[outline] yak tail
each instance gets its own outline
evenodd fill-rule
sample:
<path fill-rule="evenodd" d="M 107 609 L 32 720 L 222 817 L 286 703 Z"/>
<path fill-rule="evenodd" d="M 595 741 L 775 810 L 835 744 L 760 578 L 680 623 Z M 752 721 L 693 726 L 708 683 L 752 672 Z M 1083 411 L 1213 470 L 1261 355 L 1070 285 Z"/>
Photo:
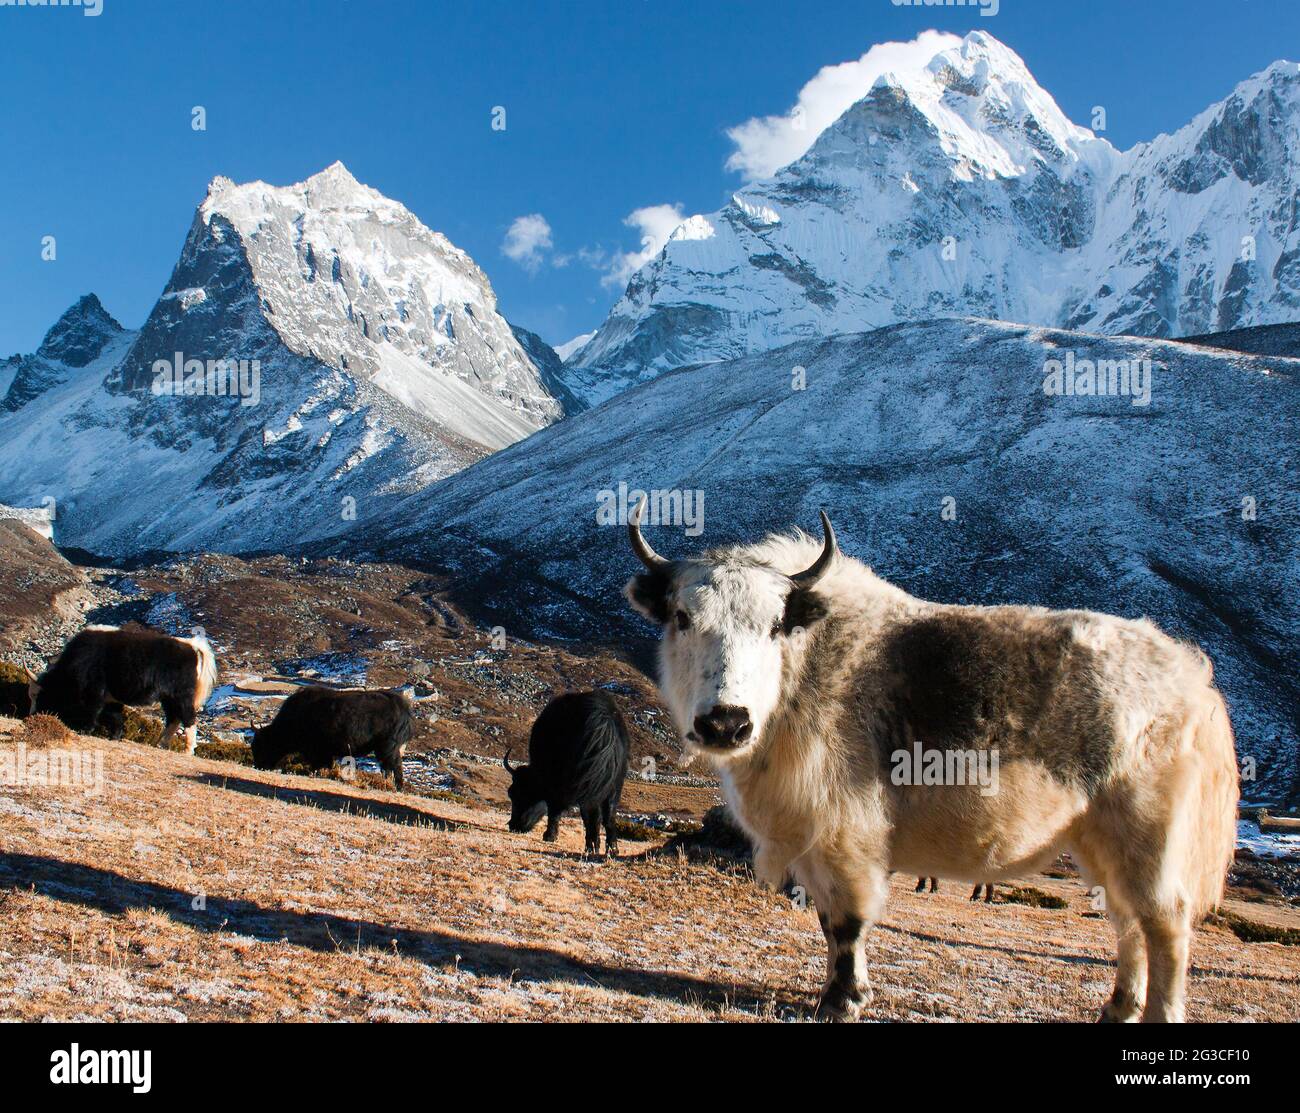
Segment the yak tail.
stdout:
<path fill-rule="evenodd" d="M 1222 900 L 1228 869 L 1233 859 L 1236 843 L 1237 806 L 1239 795 L 1238 772 L 1233 733 L 1225 701 L 1218 691 L 1212 688 L 1196 712 L 1196 720 L 1191 724 L 1193 748 L 1200 765 L 1199 796 L 1194 796 L 1195 812 L 1190 859 L 1193 912 L 1197 918 L 1215 909 Z"/>
<path fill-rule="evenodd" d="M 195 700 L 195 712 L 199 711 L 208 700 L 216 685 L 218 669 L 214 652 L 207 638 L 201 634 L 188 638 L 180 639 L 195 650 L 197 657 L 197 678 Z"/>
<path fill-rule="evenodd" d="M 599 799 L 612 790 L 626 776 L 629 745 L 625 726 L 617 710 L 610 711 L 597 707 L 587 718 L 587 735 L 584 748 L 575 773 L 574 798 L 580 800 Z"/>
<path fill-rule="evenodd" d="M 402 712 L 399 716 L 396 728 L 393 735 L 393 744 L 399 748 L 408 744 L 412 735 L 414 718 L 411 700 L 408 693 L 396 689 L 394 693 L 399 697 Z"/>

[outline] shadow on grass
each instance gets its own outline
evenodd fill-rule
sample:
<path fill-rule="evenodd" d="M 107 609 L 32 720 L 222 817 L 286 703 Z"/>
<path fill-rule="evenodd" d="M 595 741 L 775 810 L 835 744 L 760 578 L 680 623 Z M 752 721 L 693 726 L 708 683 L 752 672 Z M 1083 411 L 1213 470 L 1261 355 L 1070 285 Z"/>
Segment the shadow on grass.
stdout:
<path fill-rule="evenodd" d="M 677 1001 L 706 1008 L 734 1007 L 756 1012 L 769 1009 L 802 1011 L 812 1003 L 781 998 L 759 987 L 742 984 L 723 986 L 707 979 L 671 972 L 628 969 L 585 960 L 536 945 L 488 943 L 437 930 L 410 930 L 332 914 L 270 909 L 247 900 L 207 896 L 204 909 L 193 908 L 194 894 L 92 866 L 21 853 L 0 853 L 0 891 L 22 890 L 118 916 L 132 909 L 152 908 L 197 931 L 232 933 L 270 943 L 285 942 L 324 953 L 376 950 L 404 955 L 442 968 L 453 966 L 478 976 L 542 983 L 558 981 L 596 985 L 609 991 Z"/>
<path fill-rule="evenodd" d="M 217 788 L 342 814 L 370 818 L 406 826 L 430 827 L 441 831 L 455 831 L 464 829 L 466 825 L 441 818 L 407 805 L 349 795 L 344 792 L 303 788 L 295 785 L 276 785 L 225 774 L 201 773 L 185 776 L 190 780 Z"/>

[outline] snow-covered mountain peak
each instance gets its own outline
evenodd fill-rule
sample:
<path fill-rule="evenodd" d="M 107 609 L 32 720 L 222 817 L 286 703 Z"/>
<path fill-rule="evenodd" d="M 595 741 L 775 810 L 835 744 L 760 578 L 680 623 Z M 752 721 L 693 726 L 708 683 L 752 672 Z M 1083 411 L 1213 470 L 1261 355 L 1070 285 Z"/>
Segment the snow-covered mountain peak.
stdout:
<path fill-rule="evenodd" d="M 1300 66 L 1289 62 L 1278 62 L 1238 84 L 1226 98 L 1206 110 L 1172 135 L 1162 135 L 1148 144 L 1141 144 L 1128 154 L 1131 161 L 1139 166 L 1145 157 L 1217 160 L 1215 180 L 1230 171 L 1245 182 L 1257 185 L 1287 168 L 1300 127 Z M 1173 181 L 1174 188 L 1192 187 L 1191 192 L 1196 192 L 1198 183 L 1184 176 Z"/>
<path fill-rule="evenodd" d="M 107 343 L 123 331 L 122 327 L 104 308 L 95 294 L 91 293 L 84 296 L 65 312 L 47 333 L 37 353 L 40 357 L 77 368 L 84 367 L 100 355 Z"/>
<path fill-rule="evenodd" d="M 580 350 L 595 334 L 595 330 L 579 335 L 558 345 L 553 349 L 563 363 Z"/>
<path fill-rule="evenodd" d="M 339 161 L 299 183 L 278 187 L 260 181 L 239 185 L 224 177 L 214 178 L 199 212 L 205 225 L 222 216 L 245 238 L 264 238 L 270 247 L 293 247 L 306 263 L 308 253 L 351 251 L 360 264 L 380 268 L 406 249 L 425 257 L 412 261 L 405 281 L 428 280 L 445 304 L 457 300 L 476 302 L 495 310 L 496 298 L 484 273 L 443 235 L 428 228 L 404 206 L 360 182 Z M 295 233 L 288 243 L 277 246 L 270 229 L 287 223 Z"/>
<path fill-rule="evenodd" d="M 37 352 L 30 355 L 17 355 L 0 361 L 0 413 L 21 411 L 35 400 L 73 380 L 102 376 L 106 364 L 120 358 L 126 345 L 134 334 L 126 331 L 104 308 L 94 293 L 82 297 L 64 313 L 49 330 Z"/>
<path fill-rule="evenodd" d="M 971 92 L 982 92 L 991 87 L 1000 89 L 1034 107 L 1040 114 L 1053 115 L 1070 128 L 1074 127 L 1056 105 L 1054 100 L 1037 81 L 1022 57 L 1014 50 L 994 37 L 982 31 L 971 31 L 957 45 L 946 47 L 938 51 L 924 68 L 940 83 L 946 86 L 961 85 Z"/>
<path fill-rule="evenodd" d="M 923 64 L 887 70 L 877 78 L 868 94 L 825 131 L 808 153 L 815 161 L 847 135 L 851 148 L 895 137 L 897 115 L 909 111 L 934 130 L 928 137 L 918 132 L 915 142 L 937 141 L 958 176 L 1013 177 L 1022 175 L 1037 162 L 1063 163 L 1080 160 L 1087 145 L 1100 143 L 1112 154 L 1113 150 L 1090 131 L 1071 122 L 1015 52 L 984 32 L 972 32 L 957 44 L 944 47 Z M 798 162 L 780 173 L 799 174 Z"/>
<path fill-rule="evenodd" d="M 253 234 L 262 223 L 286 211 L 308 214 L 335 214 L 344 221 L 359 216 L 368 216 L 390 221 L 406 217 L 419 224 L 404 206 L 358 181 L 340 160 L 300 182 L 284 186 L 274 186 L 260 180 L 239 184 L 224 176 L 213 177 L 200 212 L 208 222 L 216 215 L 224 216 L 242 232 Z"/>
<path fill-rule="evenodd" d="M 140 344 L 151 351 L 159 328 L 188 332 L 180 320 L 239 310 L 245 318 L 235 331 L 246 340 L 254 332 L 271 330 L 290 351 L 375 384 L 418 413 L 489 449 L 497 449 L 560 417 L 563 411 L 501 314 L 489 280 L 471 258 L 398 202 L 359 182 L 340 161 L 302 181 L 284 187 L 214 178 L 200 207 L 175 273 Z M 464 386 L 479 393 L 496 416 L 466 415 Z M 127 383 L 142 386 L 146 370 L 138 359 L 128 370 Z"/>
<path fill-rule="evenodd" d="M 561 382 L 559 358 L 534 336 L 527 349 L 498 311 L 493 289 L 474 261 L 396 202 L 357 181 L 341 163 L 288 187 L 214 178 L 195 215 L 171 278 L 139 333 L 122 332 L 94 299 L 83 299 L 52 331 L 40 353 L 0 362 L 0 501 L 23 506 L 56 497 L 64 542 L 108 555 L 151 549 L 265 549 L 367 528 L 401 493 L 434 482 L 530 434 L 581 404 Z"/>
<path fill-rule="evenodd" d="M 689 217 L 636 274 L 596 335 L 566 362 L 566 377 L 593 404 L 675 366 L 741 357 L 799 340 L 908 321 L 967 315 L 1098 332 L 1180 337 L 1300 318 L 1300 225 L 1291 216 L 1300 186 L 1300 66 L 1280 61 L 1247 80 L 1180 130 L 1124 152 L 1067 117 L 1014 51 L 983 31 L 960 38 L 928 32 L 909 44 L 884 44 L 855 62 L 825 68 L 816 80 L 822 101 L 871 85 L 787 165 L 746 185 L 717 213 Z M 780 129 L 768 119 L 732 130 L 739 146 Z M 890 64 L 873 69 L 867 62 L 878 51 Z M 748 153 L 732 163 L 742 170 L 754 161 Z"/>
<path fill-rule="evenodd" d="M 336 160 L 328 166 L 307 179 L 306 184 L 317 189 L 321 189 L 332 186 L 342 190 L 367 190 L 352 174 L 341 160 Z"/>
<path fill-rule="evenodd" d="M 1217 105 L 1211 106 L 1204 115 L 1211 115 L 1224 104 L 1235 99 L 1245 102 L 1252 101 L 1262 93 L 1270 91 L 1289 91 L 1289 95 L 1294 95 L 1300 84 L 1300 64 L 1287 60 L 1279 59 L 1262 70 L 1238 83 L 1230 95 Z"/>

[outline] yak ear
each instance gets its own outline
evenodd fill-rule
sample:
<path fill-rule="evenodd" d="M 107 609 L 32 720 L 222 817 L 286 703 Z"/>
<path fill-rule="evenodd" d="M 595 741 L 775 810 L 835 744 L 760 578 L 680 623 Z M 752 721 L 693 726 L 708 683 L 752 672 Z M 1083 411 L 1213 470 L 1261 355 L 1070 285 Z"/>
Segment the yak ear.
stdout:
<path fill-rule="evenodd" d="M 829 610 L 824 599 L 811 588 L 795 587 L 787 596 L 782 624 L 784 632 L 788 635 L 800 628 L 807 629 L 825 617 Z"/>
<path fill-rule="evenodd" d="M 634 576 L 625 587 L 624 592 L 634 609 L 655 623 L 662 625 L 668 622 L 668 597 L 671 586 L 670 577 L 664 572 L 647 571 Z"/>

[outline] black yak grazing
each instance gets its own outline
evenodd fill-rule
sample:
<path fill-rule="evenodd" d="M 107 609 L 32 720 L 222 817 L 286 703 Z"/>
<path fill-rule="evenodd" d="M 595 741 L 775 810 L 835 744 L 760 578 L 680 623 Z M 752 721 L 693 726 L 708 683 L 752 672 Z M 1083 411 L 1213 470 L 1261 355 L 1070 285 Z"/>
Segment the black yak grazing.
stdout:
<path fill-rule="evenodd" d="M 262 769 L 272 768 L 287 755 L 297 753 L 316 769 L 328 768 L 335 759 L 373 754 L 381 765 L 392 774 L 397 791 L 403 788 L 402 755 L 412 733 L 413 716 L 410 702 L 402 692 L 387 690 L 334 689 L 311 685 L 295 692 L 286 700 L 271 723 L 255 732 L 252 744 L 255 767 Z"/>
<path fill-rule="evenodd" d="M 615 817 L 628 767 L 629 745 L 627 730 L 613 698 L 604 691 L 564 694 L 552 700 L 535 721 L 530 735 L 528 764 L 511 768 L 508 752 L 503 761 L 513 780 L 508 793 L 513 807 L 508 829 L 515 832 L 530 832 L 545 814 L 548 820 L 543 840 L 554 841 L 558 836 L 560 817 L 567 808 L 577 805 L 583 818 L 586 835 L 585 853 L 594 855 L 600 852 L 600 825 L 605 827 L 606 854 L 617 857 Z"/>
<path fill-rule="evenodd" d="M 123 705 L 142 706 L 160 703 L 165 717 L 164 740 L 179 726 L 183 728 L 190 754 L 197 747 L 197 715 L 216 685 L 217 665 L 211 646 L 204 637 L 177 638 L 149 630 L 91 626 L 76 634 L 59 656 L 31 685 L 32 711 L 56 714 L 69 728 L 87 733 L 100 725 L 115 737 L 122 733 Z"/>

